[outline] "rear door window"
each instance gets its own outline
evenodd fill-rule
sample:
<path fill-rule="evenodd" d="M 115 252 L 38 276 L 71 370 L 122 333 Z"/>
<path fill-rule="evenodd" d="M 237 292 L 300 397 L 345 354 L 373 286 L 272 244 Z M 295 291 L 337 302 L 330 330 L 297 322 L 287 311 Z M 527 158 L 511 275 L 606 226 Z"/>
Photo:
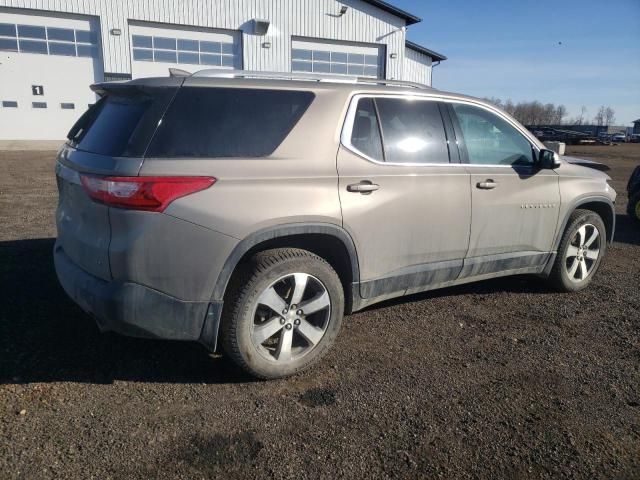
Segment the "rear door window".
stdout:
<path fill-rule="evenodd" d="M 358 151 L 376 161 L 383 161 L 382 144 L 377 116 L 376 114 L 374 102 L 372 98 L 363 98 L 358 101 L 351 136 L 351 144 Z"/>
<path fill-rule="evenodd" d="M 230 88 L 182 87 L 172 103 L 155 135 L 147 153 L 151 157 L 261 157 L 270 155 L 275 151 L 294 127 L 312 102 L 314 93 L 306 91 Z"/>
<path fill-rule="evenodd" d="M 142 156 L 164 112 L 175 93 L 176 88 L 148 88 L 143 90 L 132 88 L 133 89 L 109 93 L 87 111 L 72 128 L 68 135 L 69 142 L 79 150 L 110 156 L 138 157 Z"/>
<path fill-rule="evenodd" d="M 449 163 L 449 155 L 444 126 L 437 102 L 406 98 L 391 98 L 383 97 L 375 99 L 381 127 L 385 158 L 385 162 L 398 163 Z"/>

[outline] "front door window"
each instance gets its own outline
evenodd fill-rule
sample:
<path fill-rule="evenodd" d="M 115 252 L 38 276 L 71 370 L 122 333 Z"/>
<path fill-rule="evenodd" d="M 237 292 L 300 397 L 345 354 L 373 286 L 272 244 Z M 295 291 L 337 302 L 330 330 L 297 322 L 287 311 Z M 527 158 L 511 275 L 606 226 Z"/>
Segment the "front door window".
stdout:
<path fill-rule="evenodd" d="M 533 151 L 530 143 L 524 136 L 506 121 L 498 116 L 484 109 L 466 104 L 459 104 L 453 103 L 453 108 L 457 116 L 465 141 L 469 164 L 494 165 L 532 166 L 534 162 Z"/>

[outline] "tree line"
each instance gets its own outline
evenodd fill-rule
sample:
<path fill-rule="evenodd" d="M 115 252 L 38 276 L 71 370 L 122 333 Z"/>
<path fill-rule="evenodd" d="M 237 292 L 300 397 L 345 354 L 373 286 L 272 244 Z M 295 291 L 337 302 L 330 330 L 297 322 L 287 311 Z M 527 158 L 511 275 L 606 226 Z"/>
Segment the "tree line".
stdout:
<path fill-rule="evenodd" d="M 484 99 L 502 109 L 514 117 L 521 123 L 525 125 L 579 125 L 594 124 L 600 126 L 607 126 L 612 125 L 615 121 L 615 110 L 609 106 L 601 106 L 596 114 L 592 119 L 587 116 L 587 107 L 581 106 L 580 114 L 570 118 L 566 118 L 568 114 L 566 107 L 563 105 L 556 105 L 552 103 L 548 103 L 544 104 L 538 101 L 524 101 L 516 103 L 509 99 L 503 102 L 500 98 L 491 97 Z"/>

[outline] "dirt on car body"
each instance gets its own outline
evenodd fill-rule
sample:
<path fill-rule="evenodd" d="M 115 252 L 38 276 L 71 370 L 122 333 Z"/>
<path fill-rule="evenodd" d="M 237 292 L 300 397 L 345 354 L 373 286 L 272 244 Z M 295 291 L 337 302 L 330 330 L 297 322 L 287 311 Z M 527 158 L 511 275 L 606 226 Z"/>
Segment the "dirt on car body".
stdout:
<path fill-rule="evenodd" d="M 56 190 L 53 172 L 55 152 L 0 152 L 0 273 L 2 297 L 0 312 L 0 476 L 4 478 L 382 478 L 639 478 L 640 468 L 640 228 L 626 217 L 625 183 L 640 159 L 640 144 L 572 147 L 569 152 L 608 164 L 617 196 L 617 233 L 602 268 L 589 289 L 575 294 L 555 294 L 535 278 L 519 277 L 494 280 L 393 300 L 346 317 L 337 345 L 320 365 L 288 380 L 255 382 L 221 356 L 211 356 L 197 344 L 140 340 L 99 333 L 94 322 L 68 299 L 56 281 L 52 260 Z"/>

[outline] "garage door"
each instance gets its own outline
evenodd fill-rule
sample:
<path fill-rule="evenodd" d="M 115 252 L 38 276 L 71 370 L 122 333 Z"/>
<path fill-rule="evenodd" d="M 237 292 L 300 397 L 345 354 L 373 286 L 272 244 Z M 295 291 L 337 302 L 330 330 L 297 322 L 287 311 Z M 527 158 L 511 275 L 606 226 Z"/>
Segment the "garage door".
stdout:
<path fill-rule="evenodd" d="M 224 30 L 206 30 L 154 24 L 132 22 L 129 29 L 130 35 L 132 62 L 132 77 L 164 76 L 168 75 L 168 68 L 179 68 L 192 72 L 207 68 L 234 69 L 242 69 L 242 57 L 240 43 L 240 32 Z"/>
<path fill-rule="evenodd" d="M 69 16 L 55 16 L 44 13 L 26 13 L 0 10 L 0 140 L 63 140 L 75 121 L 96 98 L 89 88 L 91 84 L 102 80 L 103 75 L 99 44 L 99 28 L 97 20 L 91 17 Z"/>
<path fill-rule="evenodd" d="M 375 78 L 384 78 L 384 46 L 372 44 L 359 44 L 345 43 L 316 39 L 294 38 L 292 41 L 291 72 L 320 73 L 326 73 L 343 75 L 360 76 Z"/>

